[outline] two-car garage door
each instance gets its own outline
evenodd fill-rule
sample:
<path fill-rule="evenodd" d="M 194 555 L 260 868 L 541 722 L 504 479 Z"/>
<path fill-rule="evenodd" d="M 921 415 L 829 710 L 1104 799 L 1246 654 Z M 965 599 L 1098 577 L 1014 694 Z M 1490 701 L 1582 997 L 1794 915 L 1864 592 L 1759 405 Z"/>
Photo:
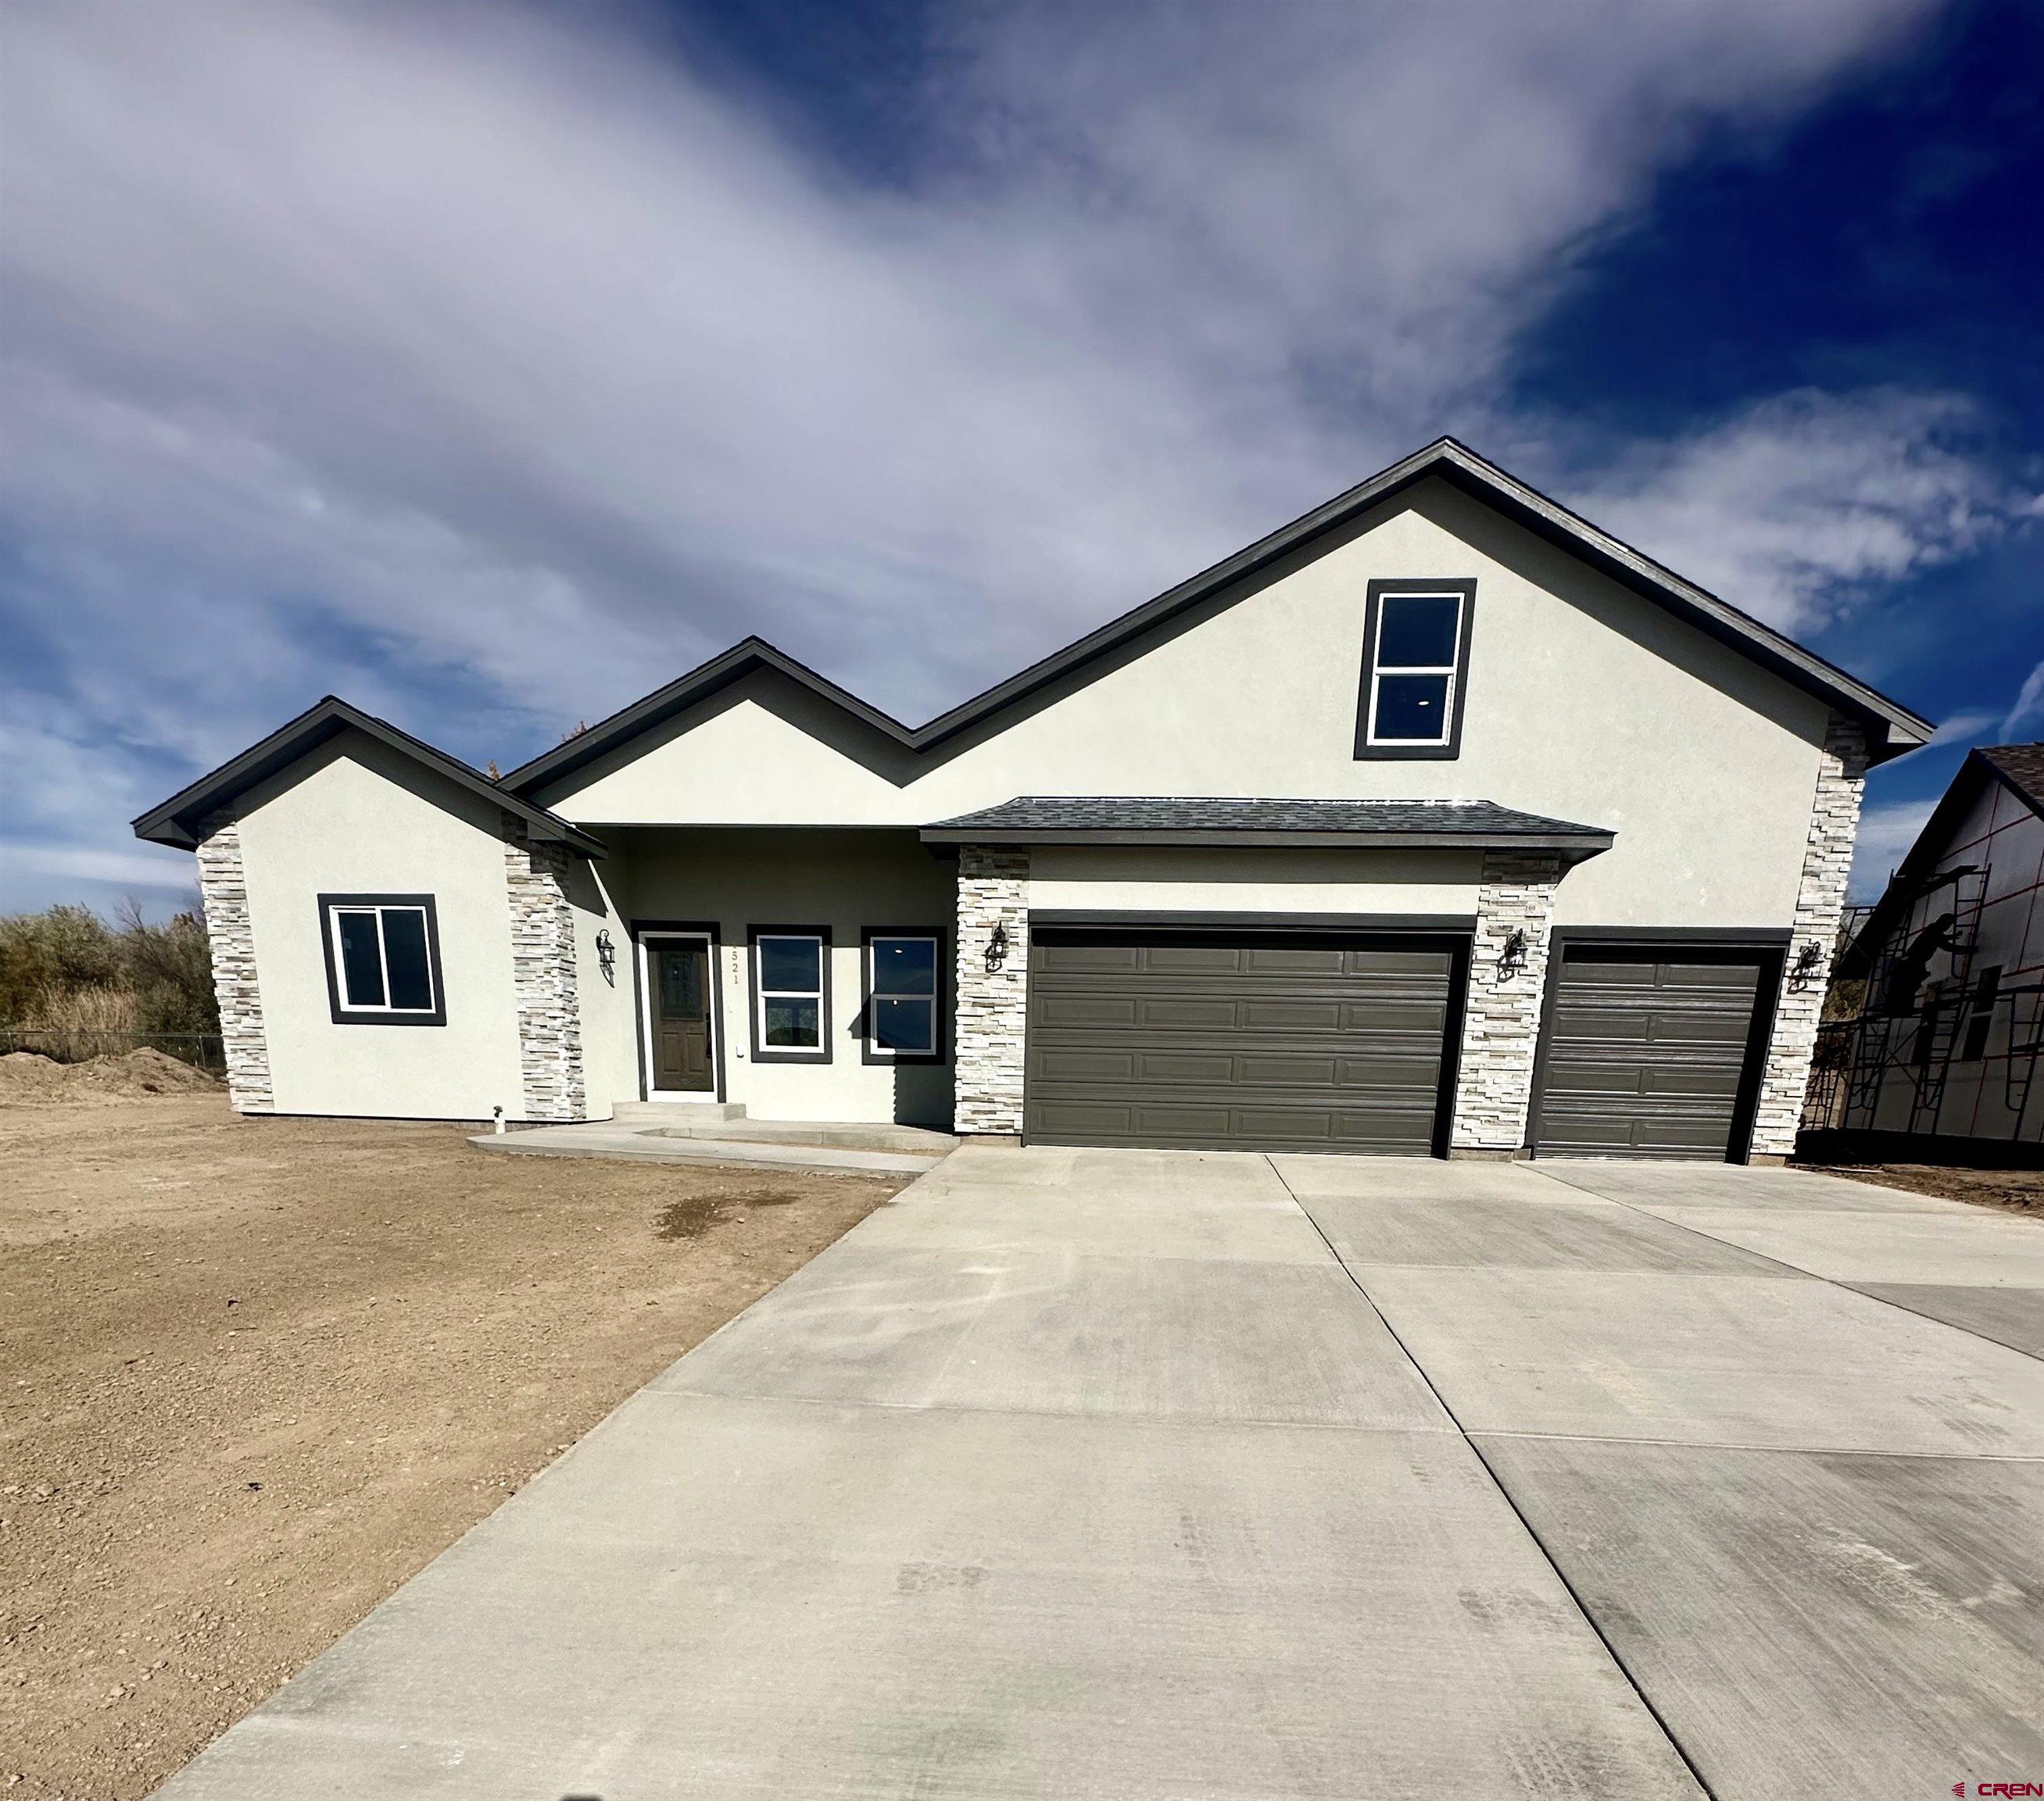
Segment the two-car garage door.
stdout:
<path fill-rule="evenodd" d="M 1085 1145 L 1293 1149 L 1425 1155 L 1437 1146 L 1449 1024 L 1458 1008 L 1459 958 L 1451 941 L 1350 935 L 1177 931 L 1154 928 L 1039 928 L 1032 943 L 1024 1135 L 1041 1142 Z"/>

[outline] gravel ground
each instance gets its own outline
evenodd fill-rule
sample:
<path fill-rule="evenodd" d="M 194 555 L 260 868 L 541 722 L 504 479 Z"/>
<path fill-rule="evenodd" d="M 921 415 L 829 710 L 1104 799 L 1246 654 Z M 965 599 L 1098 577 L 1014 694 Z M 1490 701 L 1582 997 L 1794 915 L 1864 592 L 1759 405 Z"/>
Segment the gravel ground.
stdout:
<path fill-rule="evenodd" d="M 903 1185 L 885 1179 L 482 1155 L 449 1125 L 234 1118 L 217 1093 L 0 1108 L 0 1794 L 80 1801 L 143 1795 L 659 1370 L 816 1254 Z"/>

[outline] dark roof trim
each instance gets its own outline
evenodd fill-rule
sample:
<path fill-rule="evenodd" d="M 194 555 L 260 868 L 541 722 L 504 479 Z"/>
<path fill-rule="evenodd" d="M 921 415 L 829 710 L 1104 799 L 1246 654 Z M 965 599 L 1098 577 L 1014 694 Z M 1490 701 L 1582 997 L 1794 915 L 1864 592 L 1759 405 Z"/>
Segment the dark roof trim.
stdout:
<path fill-rule="evenodd" d="M 1578 862 L 1612 847 L 1612 834 L 1532 835 L 1500 832 L 1344 831 L 1216 827 L 1139 829 L 1055 828 L 985 828 L 935 826 L 921 828 L 922 841 L 938 844 L 1208 846 L 1235 847 L 1336 847 L 1349 849 L 1437 849 L 1473 851 L 1496 848 L 1557 852 Z"/>
<path fill-rule="evenodd" d="M 584 766 L 632 739 L 759 670 L 776 673 L 817 695 L 886 740 L 908 748 L 918 748 L 918 734 L 755 635 L 506 774 L 504 784 L 526 794 Z"/>
<path fill-rule="evenodd" d="M 195 848 L 204 820 L 252 787 L 296 762 L 343 732 L 355 730 L 496 805 L 524 822 L 535 841 L 559 843 L 586 857 L 600 857 L 606 854 L 601 840 L 509 790 L 508 787 L 383 720 L 367 714 L 333 696 L 328 696 L 276 732 L 132 822 L 138 838 L 180 848 Z"/>
<path fill-rule="evenodd" d="M 1570 863 L 1600 853 L 1615 842 L 1612 831 L 1520 812 L 1489 802 L 1343 801 L 1199 797 L 1024 797 L 969 815 L 934 823 L 920 829 L 921 840 L 932 844 L 1156 846 L 1377 848 L 1473 851 L 1500 848 L 1558 853 Z"/>
<path fill-rule="evenodd" d="M 1983 785 L 1989 780 L 2000 783 L 2038 816 L 2044 817 L 2044 804 L 2027 788 L 2021 773 L 2033 759 L 2007 755 L 2010 751 L 2034 752 L 2044 758 L 2044 744 L 1975 747 L 1970 751 L 1910 847 L 1894 870 L 1882 894 L 1851 942 L 1838 957 L 1834 974 L 1841 979 L 1858 980 L 1866 973 L 1878 949 L 1899 916 L 1906 916 L 1909 907 L 1924 892 L 1925 879 L 1935 874 L 1954 828 Z"/>
<path fill-rule="evenodd" d="M 524 792 L 570 773 L 757 668 L 769 668 L 811 689 L 894 743 L 916 751 L 931 748 L 1296 551 L 1429 477 L 1444 479 L 1642 596 L 1654 601 L 1792 683 L 1864 720 L 1870 728 L 1870 761 L 1877 763 L 1919 746 L 1931 735 L 1931 723 L 1781 634 L 1687 581 L 1504 472 L 1454 439 L 1443 437 L 1239 551 L 918 728 L 909 728 L 755 636 L 511 773 L 505 781 Z"/>

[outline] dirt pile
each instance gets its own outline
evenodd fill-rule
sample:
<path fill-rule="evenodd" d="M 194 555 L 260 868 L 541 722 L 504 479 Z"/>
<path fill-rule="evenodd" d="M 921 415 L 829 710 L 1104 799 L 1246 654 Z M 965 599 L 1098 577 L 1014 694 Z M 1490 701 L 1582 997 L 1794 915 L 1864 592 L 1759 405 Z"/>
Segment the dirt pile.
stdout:
<path fill-rule="evenodd" d="M 213 1075 L 146 1046 L 118 1055 L 108 1055 L 74 1064 L 63 1064 L 36 1052 L 14 1052 L 0 1057 L 0 1104 L 67 1104 L 89 1100 L 133 1100 L 154 1095 L 216 1092 L 221 1085 Z"/>

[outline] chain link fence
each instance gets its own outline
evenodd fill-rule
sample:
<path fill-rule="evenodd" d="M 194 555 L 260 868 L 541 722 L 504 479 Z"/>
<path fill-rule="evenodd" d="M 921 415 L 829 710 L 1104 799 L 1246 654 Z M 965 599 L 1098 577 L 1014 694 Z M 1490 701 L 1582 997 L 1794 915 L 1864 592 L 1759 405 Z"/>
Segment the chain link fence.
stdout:
<path fill-rule="evenodd" d="M 102 1056 L 117 1056 L 145 1046 L 219 1077 L 225 1074 L 223 1041 L 220 1034 L 152 1034 L 90 1027 L 53 1027 L 0 1024 L 0 1054 L 17 1052 L 38 1053 L 62 1064 L 79 1063 Z"/>

